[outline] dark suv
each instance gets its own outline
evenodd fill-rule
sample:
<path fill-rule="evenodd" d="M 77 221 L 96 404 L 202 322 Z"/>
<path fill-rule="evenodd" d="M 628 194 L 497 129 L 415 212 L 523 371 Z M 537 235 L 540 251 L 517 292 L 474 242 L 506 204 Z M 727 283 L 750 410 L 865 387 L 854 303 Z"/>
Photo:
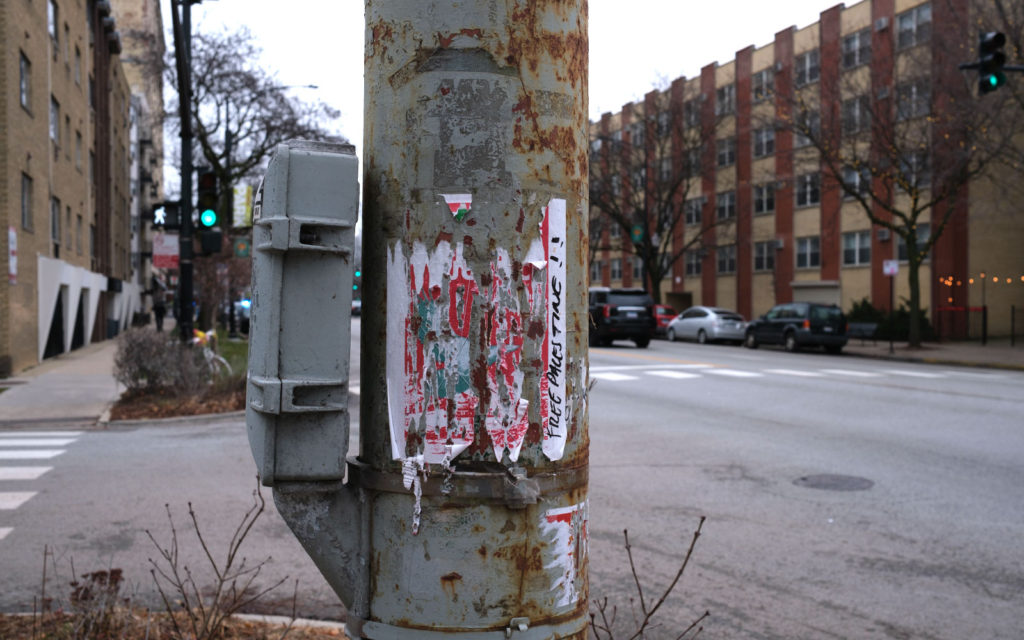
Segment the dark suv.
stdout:
<path fill-rule="evenodd" d="M 838 306 L 803 302 L 795 302 L 775 306 L 768 313 L 749 323 L 746 331 L 744 345 L 749 348 L 756 348 L 761 344 L 782 344 L 787 351 L 793 352 L 804 346 L 822 346 L 828 353 L 839 354 L 847 342 L 847 324 L 846 317 Z"/>
<path fill-rule="evenodd" d="M 589 342 L 590 346 L 607 345 L 617 339 L 630 339 L 640 348 L 646 348 L 655 332 L 656 322 L 653 312 L 654 300 L 642 289 L 612 289 L 604 287 L 592 287 L 589 291 L 589 307 L 590 327 Z"/>

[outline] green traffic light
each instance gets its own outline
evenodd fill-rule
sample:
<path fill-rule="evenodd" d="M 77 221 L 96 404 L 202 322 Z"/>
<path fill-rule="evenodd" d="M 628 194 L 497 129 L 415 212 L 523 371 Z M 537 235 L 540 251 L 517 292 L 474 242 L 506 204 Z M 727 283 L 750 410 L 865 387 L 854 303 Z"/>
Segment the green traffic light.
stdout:
<path fill-rule="evenodd" d="M 361 271 L 357 270 L 356 270 L 354 274 L 356 278 L 361 277 Z"/>
<path fill-rule="evenodd" d="M 217 220 L 217 215 L 215 211 L 211 209 L 206 209 L 201 212 L 200 217 L 200 221 L 203 227 L 212 227 L 216 224 Z"/>

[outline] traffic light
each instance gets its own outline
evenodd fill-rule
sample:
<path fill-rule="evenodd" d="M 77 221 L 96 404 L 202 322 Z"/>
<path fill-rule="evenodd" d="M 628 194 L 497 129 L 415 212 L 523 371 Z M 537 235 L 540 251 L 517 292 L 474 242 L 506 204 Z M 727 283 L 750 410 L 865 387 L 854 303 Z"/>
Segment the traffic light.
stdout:
<path fill-rule="evenodd" d="M 198 171 L 197 192 L 197 209 L 199 213 L 199 221 L 201 228 L 208 229 L 218 225 L 218 211 L 219 199 L 217 174 L 211 169 L 203 168 Z"/>
<path fill-rule="evenodd" d="M 982 32 L 979 36 L 979 65 L 978 69 L 979 85 L 979 93 L 983 95 L 994 91 L 1006 84 L 1006 77 L 1004 71 L 1006 56 L 1002 50 L 1006 41 L 1005 35 L 1000 32 Z"/>
<path fill-rule="evenodd" d="M 361 270 L 357 268 L 354 272 L 353 285 L 353 291 L 358 292 L 361 282 Z"/>

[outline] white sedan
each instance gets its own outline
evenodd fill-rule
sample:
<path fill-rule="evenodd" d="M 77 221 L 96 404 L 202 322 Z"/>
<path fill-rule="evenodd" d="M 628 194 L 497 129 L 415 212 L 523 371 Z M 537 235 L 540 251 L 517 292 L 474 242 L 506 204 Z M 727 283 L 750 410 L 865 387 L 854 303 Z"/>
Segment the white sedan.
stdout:
<path fill-rule="evenodd" d="M 747 324 L 741 315 L 728 309 L 700 306 L 695 306 L 687 309 L 673 319 L 667 328 L 666 336 L 670 342 L 679 339 L 694 340 L 702 344 L 719 341 L 729 341 L 740 343 L 744 340 L 744 334 Z"/>

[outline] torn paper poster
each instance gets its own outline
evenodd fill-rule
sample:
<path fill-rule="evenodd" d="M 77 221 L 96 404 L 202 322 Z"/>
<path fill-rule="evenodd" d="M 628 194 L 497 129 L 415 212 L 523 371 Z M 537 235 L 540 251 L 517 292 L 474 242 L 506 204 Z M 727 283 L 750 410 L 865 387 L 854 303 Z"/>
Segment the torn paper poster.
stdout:
<path fill-rule="evenodd" d="M 545 569 L 549 570 L 552 577 L 551 589 L 555 594 L 555 606 L 571 607 L 578 602 L 583 581 L 581 574 L 582 569 L 586 564 L 589 544 L 588 523 L 588 505 L 585 501 L 568 507 L 550 509 L 541 514 L 540 531 L 543 541 L 547 543 L 545 551 Z"/>
<path fill-rule="evenodd" d="M 462 221 L 471 209 L 472 199 L 472 194 L 442 194 L 454 218 L 458 221 Z"/>
<path fill-rule="evenodd" d="M 566 322 L 567 318 L 566 263 L 566 200 L 553 198 L 546 207 L 541 225 L 541 237 L 545 252 L 546 268 L 546 331 L 542 353 L 544 370 L 541 379 L 541 421 L 543 436 L 543 453 L 551 460 L 559 460 L 563 456 L 569 421 L 569 404 L 566 392 L 567 345 Z"/>

